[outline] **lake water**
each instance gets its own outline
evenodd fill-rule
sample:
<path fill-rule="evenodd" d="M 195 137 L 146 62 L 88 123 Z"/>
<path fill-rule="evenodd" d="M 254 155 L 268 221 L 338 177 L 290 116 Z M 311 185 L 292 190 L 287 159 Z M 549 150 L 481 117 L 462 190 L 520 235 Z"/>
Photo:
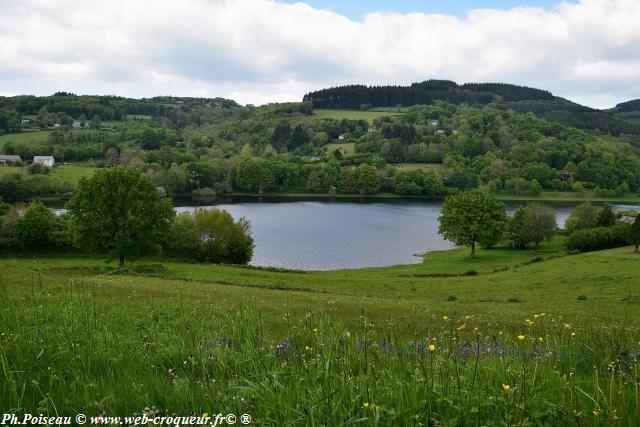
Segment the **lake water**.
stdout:
<path fill-rule="evenodd" d="M 255 248 L 252 265 L 307 270 L 322 270 L 403 264 L 420 262 L 419 254 L 435 250 L 448 249 L 454 247 L 437 233 L 439 217 L 442 201 L 397 201 L 376 203 L 316 201 L 288 201 L 284 202 L 252 202 L 199 206 L 205 208 L 214 207 L 227 210 L 234 218 L 245 217 L 251 222 Z M 554 206 L 558 224 L 561 228 L 575 205 L 565 204 Z M 192 211 L 197 207 L 191 206 L 176 207 L 177 211 Z M 518 204 L 509 204 L 508 209 L 510 214 L 517 208 Z M 625 209 L 623 205 L 616 209 Z"/>

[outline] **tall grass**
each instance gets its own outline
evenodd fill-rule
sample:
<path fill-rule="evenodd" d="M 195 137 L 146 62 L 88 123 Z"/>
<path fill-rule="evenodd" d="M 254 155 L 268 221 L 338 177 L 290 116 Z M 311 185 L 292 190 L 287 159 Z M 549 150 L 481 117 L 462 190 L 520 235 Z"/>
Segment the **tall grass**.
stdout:
<path fill-rule="evenodd" d="M 358 325 L 346 326 L 323 311 L 308 310 L 305 315 L 281 314 L 281 320 L 273 324 L 248 300 L 232 310 L 200 310 L 183 298 L 149 299 L 135 305 L 107 297 L 104 283 L 80 277 L 72 279 L 66 288 L 45 283 L 35 272 L 22 292 L 13 292 L 0 282 L 0 407 L 4 412 L 73 415 L 78 412 L 124 416 L 152 411 L 157 414 L 249 413 L 257 424 L 271 425 L 636 425 L 640 424 L 638 348 L 632 333 L 621 324 L 574 324 L 570 319 L 548 313 L 534 313 L 522 319 L 521 325 L 500 326 L 500 322 L 477 322 L 472 314 L 453 313 L 417 326 L 411 335 L 392 320 L 376 324 L 363 311 Z"/>

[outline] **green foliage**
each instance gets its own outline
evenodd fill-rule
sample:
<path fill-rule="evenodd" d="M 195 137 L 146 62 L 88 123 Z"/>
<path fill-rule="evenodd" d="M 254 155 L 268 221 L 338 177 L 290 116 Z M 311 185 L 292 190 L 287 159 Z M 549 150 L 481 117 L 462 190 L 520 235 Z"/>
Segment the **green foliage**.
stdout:
<path fill-rule="evenodd" d="M 445 191 L 441 176 L 432 170 L 418 169 L 403 171 L 398 172 L 395 176 L 395 189 L 396 193 L 404 195 L 422 195 L 433 196 L 443 194 Z"/>
<path fill-rule="evenodd" d="M 161 198 L 151 181 L 136 171 L 119 167 L 114 167 L 97 171 L 91 178 L 83 178 L 66 206 L 74 221 L 76 236 L 76 244 L 80 247 L 114 255 L 118 257 L 121 266 L 124 266 L 125 258 L 149 252 L 163 239 L 175 215 L 170 200 Z"/>
<path fill-rule="evenodd" d="M 573 251 L 586 252 L 625 246 L 628 244 L 631 226 L 628 224 L 618 224 L 613 226 L 582 229 L 577 230 L 570 234 L 566 242 L 567 249 Z"/>
<path fill-rule="evenodd" d="M 565 223 L 565 227 L 568 232 L 571 233 L 577 230 L 592 228 L 598 226 L 598 221 L 599 209 L 588 202 L 581 204 L 574 209 Z"/>
<path fill-rule="evenodd" d="M 507 221 L 505 206 L 497 201 L 494 197 L 480 190 L 470 190 L 446 198 L 439 219 L 439 232 L 446 239 L 460 246 L 471 246 L 471 256 L 475 256 L 475 249 L 477 243 L 485 247 L 492 247 L 500 241 Z"/>
<path fill-rule="evenodd" d="M 10 205 L 3 201 L 2 197 L 0 197 L 0 216 L 3 216 L 9 210 L 10 206 Z"/>
<path fill-rule="evenodd" d="M 197 209 L 195 213 L 195 225 L 200 239 L 204 245 L 205 260 L 209 262 L 218 263 L 246 264 L 252 259 L 254 246 L 253 239 L 250 234 L 250 223 L 244 217 L 235 222 L 230 214 L 224 210 L 214 209 L 209 210 L 201 209 Z"/>
<path fill-rule="evenodd" d="M 168 232 L 165 244 L 165 253 L 170 256 L 178 259 L 197 260 L 201 259 L 204 249 L 197 225 L 193 215 L 187 212 L 184 212 L 177 215 Z"/>
<path fill-rule="evenodd" d="M 33 202 L 25 211 L 23 215 L 16 221 L 12 231 L 14 241 L 24 250 L 31 252 L 41 252 L 52 249 L 58 245 L 59 241 L 56 237 L 59 235 L 61 224 L 58 218 L 40 202 Z"/>
<path fill-rule="evenodd" d="M 552 209 L 548 206 L 532 203 L 526 206 L 521 228 L 519 232 L 522 242 L 533 242 L 537 251 L 542 240 L 551 238 L 557 226 L 555 216 Z"/>
<path fill-rule="evenodd" d="M 615 224 L 615 215 L 610 204 L 606 202 L 600 210 L 597 220 L 597 227 L 603 227 L 610 226 Z"/>
<path fill-rule="evenodd" d="M 355 174 L 355 187 L 362 197 L 366 194 L 371 194 L 375 193 L 379 190 L 380 184 L 380 176 L 377 171 L 374 167 L 367 164 L 362 164 L 356 169 Z"/>

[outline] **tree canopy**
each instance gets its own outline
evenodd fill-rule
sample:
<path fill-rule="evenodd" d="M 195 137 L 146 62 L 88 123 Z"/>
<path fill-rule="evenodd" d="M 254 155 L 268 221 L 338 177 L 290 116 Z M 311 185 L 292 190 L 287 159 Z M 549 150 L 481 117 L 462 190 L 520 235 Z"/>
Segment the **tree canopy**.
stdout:
<path fill-rule="evenodd" d="M 75 225 L 77 243 L 81 246 L 104 253 L 108 253 L 118 258 L 121 268 L 125 263 L 125 258 L 148 252 L 161 242 L 174 216 L 173 208 L 169 199 L 161 198 L 155 186 L 148 178 L 134 170 L 116 167 L 97 171 L 91 178 L 83 178 L 74 192 L 67 206 Z"/>
<path fill-rule="evenodd" d="M 476 256 L 476 243 L 486 247 L 491 247 L 498 243 L 502 237 L 503 232 L 507 219 L 505 206 L 488 193 L 480 190 L 470 190 L 446 198 L 439 219 L 439 232 L 446 239 L 460 246 L 471 246 L 471 256 Z"/>

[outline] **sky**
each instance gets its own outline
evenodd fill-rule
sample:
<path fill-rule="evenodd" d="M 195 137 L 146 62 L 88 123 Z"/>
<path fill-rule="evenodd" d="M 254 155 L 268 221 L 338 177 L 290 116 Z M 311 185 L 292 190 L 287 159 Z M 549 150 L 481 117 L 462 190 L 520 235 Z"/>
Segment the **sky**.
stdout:
<path fill-rule="evenodd" d="M 640 99 L 640 0 L 512 1 L 379 1 L 309 0 L 305 2 L 258 0 L 0 0 L 0 95 L 30 94 L 47 95 L 60 90 L 81 94 L 111 94 L 133 97 L 164 95 L 230 98 L 247 105 L 300 100 L 306 92 L 342 84 L 407 84 L 432 78 L 468 82 L 505 82 L 550 90 L 556 95 L 596 108 L 608 108 L 628 99 Z"/>

